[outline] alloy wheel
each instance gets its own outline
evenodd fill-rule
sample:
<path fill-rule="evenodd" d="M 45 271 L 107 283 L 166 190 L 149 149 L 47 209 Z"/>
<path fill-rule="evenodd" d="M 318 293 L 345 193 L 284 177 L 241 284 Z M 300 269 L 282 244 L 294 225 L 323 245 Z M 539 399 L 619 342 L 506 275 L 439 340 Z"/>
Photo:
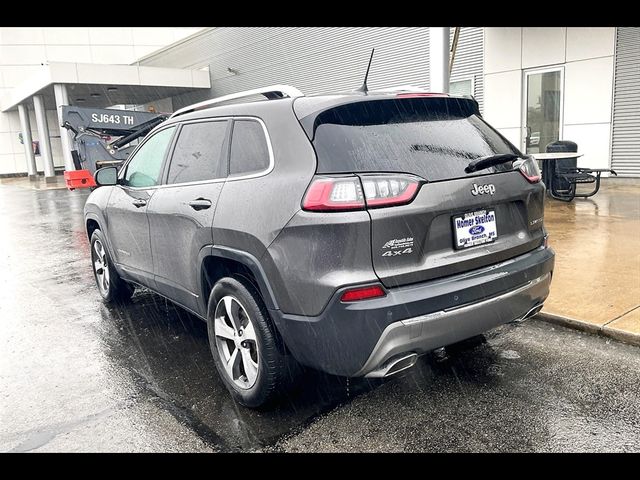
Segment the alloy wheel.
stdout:
<path fill-rule="evenodd" d="M 246 310 L 234 296 L 225 296 L 217 303 L 214 319 L 214 329 L 217 351 L 226 373 L 235 385 L 243 389 L 250 389 L 255 383 L 258 375 L 259 363 L 258 346 L 254 327 Z"/>
<path fill-rule="evenodd" d="M 103 245 L 99 239 L 94 242 L 92 255 L 94 271 L 96 276 L 96 280 L 100 291 L 104 294 L 108 293 L 110 280 L 109 271 L 106 253 Z"/>

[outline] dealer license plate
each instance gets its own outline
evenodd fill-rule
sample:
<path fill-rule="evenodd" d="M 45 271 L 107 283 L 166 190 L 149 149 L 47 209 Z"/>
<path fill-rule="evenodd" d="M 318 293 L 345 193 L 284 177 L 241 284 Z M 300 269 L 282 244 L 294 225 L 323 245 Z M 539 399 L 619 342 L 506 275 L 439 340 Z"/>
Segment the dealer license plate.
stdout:
<path fill-rule="evenodd" d="M 496 216 L 494 210 L 478 210 L 478 211 L 467 213 L 462 216 L 453 217 L 453 221 L 455 236 L 455 247 L 458 249 L 466 248 L 492 242 L 497 238 Z"/>

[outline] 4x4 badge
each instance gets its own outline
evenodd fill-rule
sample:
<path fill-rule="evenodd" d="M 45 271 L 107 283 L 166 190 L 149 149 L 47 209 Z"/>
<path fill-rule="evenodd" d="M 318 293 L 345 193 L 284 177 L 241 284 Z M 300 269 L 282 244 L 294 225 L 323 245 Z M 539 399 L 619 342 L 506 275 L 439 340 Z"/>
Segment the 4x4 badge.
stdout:
<path fill-rule="evenodd" d="M 409 254 L 413 252 L 412 248 L 407 248 L 403 250 L 391 250 L 385 251 L 382 255 L 382 257 L 395 256 L 399 256 L 405 254 Z"/>

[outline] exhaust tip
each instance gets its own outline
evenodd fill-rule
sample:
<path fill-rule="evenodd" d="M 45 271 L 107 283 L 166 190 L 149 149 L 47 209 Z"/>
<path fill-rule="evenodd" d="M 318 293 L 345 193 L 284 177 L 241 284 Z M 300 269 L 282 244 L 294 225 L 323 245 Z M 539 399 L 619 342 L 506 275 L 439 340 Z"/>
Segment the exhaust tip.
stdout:
<path fill-rule="evenodd" d="M 386 378 L 393 375 L 410 368 L 417 362 L 418 356 L 416 353 L 412 352 L 412 353 L 400 355 L 389 360 L 381 367 L 365 375 L 368 378 Z"/>
<path fill-rule="evenodd" d="M 526 319 L 534 316 L 542 310 L 543 306 L 543 304 L 540 304 L 534 307 L 528 312 L 527 313 L 524 318 Z"/>
<path fill-rule="evenodd" d="M 515 322 L 521 322 L 532 317 L 541 311 L 543 307 L 543 303 L 539 303 L 541 304 L 538 304 L 533 307 L 528 311 L 520 318 L 516 319 Z"/>

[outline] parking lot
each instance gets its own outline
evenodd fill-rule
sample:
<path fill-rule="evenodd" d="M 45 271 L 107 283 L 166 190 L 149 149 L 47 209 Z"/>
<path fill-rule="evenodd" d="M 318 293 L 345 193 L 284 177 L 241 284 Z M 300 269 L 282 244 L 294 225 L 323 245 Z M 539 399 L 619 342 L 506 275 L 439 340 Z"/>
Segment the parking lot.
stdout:
<path fill-rule="evenodd" d="M 638 348 L 607 338 L 564 328 L 536 319 L 499 328 L 481 338 L 449 350 L 445 358 L 426 356 L 404 375 L 384 381 L 351 380 L 310 372 L 279 408 L 258 412 L 234 404 L 215 372 L 204 323 L 145 289 L 135 293 L 132 303 L 110 308 L 100 301 L 89 262 L 89 247 L 83 225 L 82 210 L 88 191 L 22 189 L 19 182 L 7 182 L 0 187 L 0 323 L 0 451 L 457 451 L 639 451 L 640 445 L 640 357 Z"/>

